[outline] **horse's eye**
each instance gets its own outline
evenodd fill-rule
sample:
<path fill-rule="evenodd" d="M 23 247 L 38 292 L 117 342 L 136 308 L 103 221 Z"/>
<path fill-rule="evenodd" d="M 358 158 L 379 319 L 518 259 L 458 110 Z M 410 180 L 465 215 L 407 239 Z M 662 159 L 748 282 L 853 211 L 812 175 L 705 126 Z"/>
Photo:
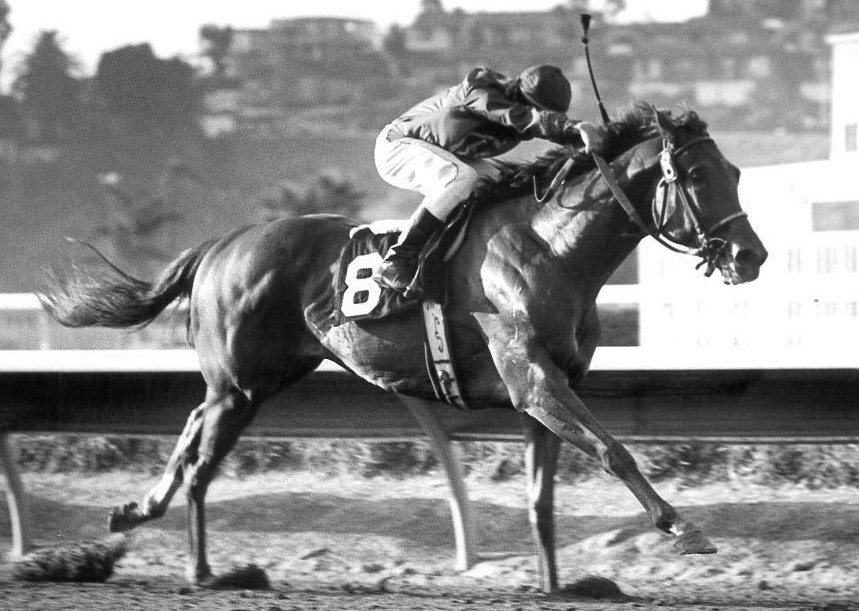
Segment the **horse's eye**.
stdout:
<path fill-rule="evenodd" d="M 704 172 L 698 168 L 694 168 L 689 172 L 689 176 L 692 181 L 696 183 L 701 183 L 704 179 Z"/>

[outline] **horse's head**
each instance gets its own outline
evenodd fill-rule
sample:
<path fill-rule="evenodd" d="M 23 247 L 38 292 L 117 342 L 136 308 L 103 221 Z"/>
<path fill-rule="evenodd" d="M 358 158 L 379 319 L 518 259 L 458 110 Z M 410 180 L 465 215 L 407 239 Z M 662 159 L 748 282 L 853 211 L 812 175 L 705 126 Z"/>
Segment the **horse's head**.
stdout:
<path fill-rule="evenodd" d="M 727 160 L 707 133 L 705 124 L 693 113 L 686 113 L 682 119 L 674 120 L 653 108 L 653 126 L 657 137 L 648 144 L 652 148 L 651 161 L 656 154 L 659 178 L 652 204 L 652 235 L 669 248 L 702 257 L 708 275 L 718 268 L 726 284 L 739 284 L 756 279 L 768 253 L 741 208 L 738 195 L 739 169 Z"/>

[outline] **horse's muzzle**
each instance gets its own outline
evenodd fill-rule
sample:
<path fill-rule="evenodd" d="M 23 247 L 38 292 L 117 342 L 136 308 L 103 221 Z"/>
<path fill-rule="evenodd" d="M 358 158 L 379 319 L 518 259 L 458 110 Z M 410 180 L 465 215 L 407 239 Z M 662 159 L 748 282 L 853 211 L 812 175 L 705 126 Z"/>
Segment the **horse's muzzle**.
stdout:
<path fill-rule="evenodd" d="M 761 268 L 768 256 L 768 252 L 756 234 L 752 231 L 750 236 L 736 237 L 728 240 L 728 245 L 719 262 L 719 267 L 725 284 L 735 285 L 753 281 L 758 278 Z"/>

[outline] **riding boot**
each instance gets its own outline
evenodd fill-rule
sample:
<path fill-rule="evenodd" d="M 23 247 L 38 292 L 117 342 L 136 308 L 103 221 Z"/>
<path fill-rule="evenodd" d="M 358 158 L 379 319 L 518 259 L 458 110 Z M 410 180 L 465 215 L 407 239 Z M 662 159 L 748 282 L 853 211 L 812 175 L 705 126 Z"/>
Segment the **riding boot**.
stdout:
<path fill-rule="evenodd" d="M 373 274 L 373 279 L 382 286 L 390 288 L 405 295 L 408 288 L 408 296 L 420 296 L 423 292 L 417 284 L 412 285 L 417 269 L 419 257 L 423 247 L 432 235 L 443 226 L 443 221 L 438 219 L 429 211 L 421 207 L 412 215 L 410 224 L 401 234 L 397 243 L 389 249 L 383 261 Z"/>

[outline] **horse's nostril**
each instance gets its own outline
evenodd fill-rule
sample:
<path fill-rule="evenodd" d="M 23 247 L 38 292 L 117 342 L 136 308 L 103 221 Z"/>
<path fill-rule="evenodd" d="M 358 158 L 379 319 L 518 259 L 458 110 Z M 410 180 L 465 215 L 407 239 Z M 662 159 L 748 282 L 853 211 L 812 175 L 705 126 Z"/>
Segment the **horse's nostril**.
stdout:
<path fill-rule="evenodd" d="M 743 267 L 757 265 L 761 264 L 761 257 L 753 248 L 741 248 L 734 252 L 734 258 L 737 264 Z"/>

